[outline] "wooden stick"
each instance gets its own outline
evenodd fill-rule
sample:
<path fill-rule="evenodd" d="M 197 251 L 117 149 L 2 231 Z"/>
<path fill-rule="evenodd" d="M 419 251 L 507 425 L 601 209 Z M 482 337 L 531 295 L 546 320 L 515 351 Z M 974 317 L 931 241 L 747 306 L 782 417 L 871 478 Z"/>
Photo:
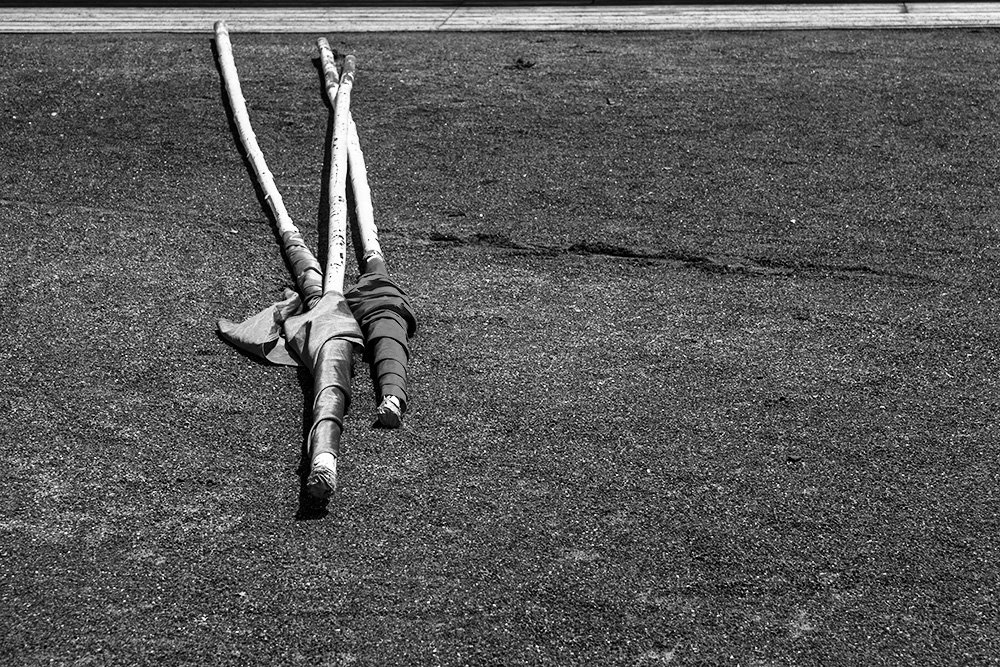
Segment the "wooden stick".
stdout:
<path fill-rule="evenodd" d="M 368 314 L 359 316 L 359 310 L 355 310 L 355 316 L 363 319 L 362 330 L 369 336 L 376 320 L 392 320 L 399 336 L 382 336 L 370 341 L 370 361 L 377 392 L 381 397 L 381 402 L 376 411 L 379 423 L 390 428 L 399 428 L 405 406 L 405 364 L 409 354 L 405 344 L 408 337 L 408 325 L 416 326 L 407 301 L 399 288 L 388 280 L 376 225 L 366 167 L 356 127 L 348 105 L 344 114 L 344 77 L 338 75 L 334 56 L 326 39 L 321 38 L 317 40 L 328 97 L 335 113 L 335 144 L 342 139 L 340 123 L 347 117 L 347 162 L 355 203 L 357 224 L 363 252 L 363 262 L 361 282 L 350 290 L 349 302 L 361 293 L 367 295 L 361 299 L 370 306 L 360 311 Z M 380 310 L 385 309 L 387 299 L 405 307 L 411 318 L 408 322 L 401 322 L 397 310 L 387 317 L 380 317 Z M 345 74 L 349 67 L 353 70 L 353 58 L 349 55 L 345 60 Z M 357 294 L 362 281 L 366 285 Z"/>
<path fill-rule="evenodd" d="M 349 125 L 348 154 L 350 176 L 355 203 L 356 217 L 363 250 L 363 256 L 366 261 L 374 256 L 382 257 L 383 253 L 379 241 L 379 233 L 374 218 L 374 212 L 364 156 L 360 144 L 356 125 L 352 118 Z"/>
<path fill-rule="evenodd" d="M 331 166 L 328 187 L 328 198 L 330 209 L 328 231 L 328 252 L 325 276 L 324 292 L 343 292 L 343 288 L 347 249 L 348 211 L 346 196 L 346 188 L 348 165 L 348 136 L 350 116 L 350 97 L 354 79 L 355 65 L 354 56 L 346 56 L 336 95 L 334 106 L 334 129 L 331 150 Z"/>
<path fill-rule="evenodd" d="M 374 212 L 364 156 L 361 148 L 356 125 L 351 114 L 348 114 L 348 170 L 355 202 L 355 213 L 362 245 L 362 253 L 365 260 L 373 256 L 383 256 L 378 236 L 378 231 L 374 218 Z M 319 38 L 317 42 L 326 84 L 328 98 L 334 107 L 339 85 L 340 75 L 337 69 L 334 55 L 326 38 Z"/>
<path fill-rule="evenodd" d="M 300 232 L 289 217 L 251 126 L 245 99 L 242 93 L 235 64 L 227 26 L 224 21 L 217 21 L 214 26 L 221 71 L 240 138 L 270 209 L 282 240 L 284 250 L 305 305 L 310 309 L 323 294 L 323 281 L 322 268 L 306 244 Z"/>
<path fill-rule="evenodd" d="M 317 46 L 319 51 L 326 89 L 327 94 L 331 107 L 335 104 L 336 94 L 339 86 L 340 74 L 337 68 L 335 60 L 335 56 L 326 38 L 321 37 L 317 39 Z"/>

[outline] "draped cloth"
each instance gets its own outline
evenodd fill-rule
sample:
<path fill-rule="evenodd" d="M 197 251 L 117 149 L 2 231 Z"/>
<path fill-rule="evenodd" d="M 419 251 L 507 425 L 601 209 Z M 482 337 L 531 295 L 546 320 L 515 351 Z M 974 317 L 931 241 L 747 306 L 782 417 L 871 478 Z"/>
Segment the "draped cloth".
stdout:
<path fill-rule="evenodd" d="M 350 403 L 354 352 L 362 348 L 364 340 L 362 332 L 343 295 L 335 291 L 324 294 L 312 309 L 306 310 L 298 294 L 286 288 L 282 300 L 238 324 L 221 318 L 218 324 L 220 335 L 231 344 L 270 363 L 306 367 L 314 376 L 313 423 L 309 439 L 312 456 L 330 446 L 313 441 L 317 425 L 326 420 L 334 422 L 339 432 Z"/>
<path fill-rule="evenodd" d="M 314 376 L 313 424 L 309 436 L 310 452 L 313 457 L 324 450 L 336 455 L 344 416 L 350 407 L 354 353 L 362 349 L 375 385 L 377 402 L 388 396 L 397 397 L 403 412 L 407 404 L 407 366 L 410 355 L 409 340 L 417 331 L 416 317 L 409 298 L 400 286 L 390 279 L 380 256 L 365 261 L 365 271 L 354 286 L 344 294 L 334 291 L 325 294 L 308 310 L 297 292 L 286 288 L 281 300 L 239 323 L 220 318 L 218 325 L 220 334 L 226 341 L 252 355 L 275 364 L 306 367 Z M 336 427 L 333 439 L 316 438 L 318 426 L 328 420 Z"/>
<path fill-rule="evenodd" d="M 240 323 L 236 323 L 224 318 L 218 321 L 218 330 L 224 340 L 249 354 L 274 364 L 297 366 L 303 365 L 298 359 L 292 357 L 287 349 L 283 335 L 283 324 L 285 320 L 303 311 L 302 300 L 296 292 L 285 288 L 282 300 L 275 303 Z"/>
<path fill-rule="evenodd" d="M 323 296 L 311 310 L 306 310 L 300 297 L 294 290 L 285 288 L 282 299 L 240 323 L 236 323 L 224 318 L 218 321 L 219 334 L 229 343 L 252 355 L 274 364 L 305 367 L 314 371 L 319 352 L 326 341 L 334 337 L 343 338 L 359 348 L 363 347 L 364 337 L 343 295 L 336 292 L 331 292 Z"/>
<path fill-rule="evenodd" d="M 416 317 L 409 298 L 399 285 L 390 279 L 383 260 L 376 256 L 365 262 L 365 270 L 354 287 L 347 291 L 344 296 L 363 333 L 365 342 L 365 360 L 369 363 L 376 388 L 377 401 L 381 402 L 384 396 L 394 396 L 400 400 L 401 408 L 405 410 L 407 398 L 407 364 L 410 356 L 409 339 L 417 330 Z"/>

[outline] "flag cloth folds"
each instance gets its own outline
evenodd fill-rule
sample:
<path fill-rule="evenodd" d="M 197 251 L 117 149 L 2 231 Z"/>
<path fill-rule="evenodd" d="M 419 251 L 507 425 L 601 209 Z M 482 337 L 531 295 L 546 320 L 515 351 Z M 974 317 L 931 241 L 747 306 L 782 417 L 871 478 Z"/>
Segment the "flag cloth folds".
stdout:
<path fill-rule="evenodd" d="M 283 299 L 237 324 L 225 318 L 218 321 L 219 333 L 226 341 L 252 355 L 274 364 L 305 367 L 314 373 L 323 347 L 327 341 L 337 338 L 347 340 L 357 349 L 363 349 L 364 336 L 344 297 L 335 291 L 324 295 L 311 310 L 306 310 L 299 295 L 291 289 L 284 289 Z"/>
<path fill-rule="evenodd" d="M 354 355 L 364 347 L 363 334 L 343 295 L 336 291 L 327 292 L 308 311 L 297 293 L 286 288 L 283 299 L 238 324 L 224 319 L 218 320 L 219 333 L 226 341 L 251 354 L 272 363 L 306 367 L 313 376 L 312 424 L 307 439 L 311 462 L 311 471 L 306 485 L 313 496 L 327 498 L 336 488 L 336 464 L 316 465 L 317 457 L 323 455 L 338 456 L 344 417 L 349 409 L 352 395 L 351 382 L 354 371 Z"/>
<path fill-rule="evenodd" d="M 401 287 L 389 278 L 383 258 L 376 255 L 365 261 L 365 271 L 354 286 L 345 293 L 345 297 L 364 334 L 365 344 L 365 359 L 370 365 L 377 396 L 377 402 L 381 403 L 384 397 L 395 396 L 405 411 L 406 401 L 407 364 L 410 354 L 408 339 L 416 333 L 417 325 L 415 313 L 408 297 Z"/>

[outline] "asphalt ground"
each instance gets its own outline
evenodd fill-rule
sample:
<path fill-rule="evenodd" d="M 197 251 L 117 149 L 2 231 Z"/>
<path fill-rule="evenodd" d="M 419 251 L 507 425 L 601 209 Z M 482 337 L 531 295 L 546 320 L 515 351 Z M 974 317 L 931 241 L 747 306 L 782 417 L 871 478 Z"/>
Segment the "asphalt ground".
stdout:
<path fill-rule="evenodd" d="M 0 36 L 0 251 L 4 268 L 0 315 L 0 663 L 7 665 L 975 665 L 998 663 L 998 236 L 998 34 L 994 31 L 813 31 L 745 33 L 371 34 L 331 38 L 334 47 L 359 57 L 354 104 L 390 271 L 412 296 L 422 326 L 413 342 L 410 413 L 401 431 L 372 429 L 373 398 L 364 364 L 359 365 L 341 460 L 341 489 L 325 508 L 302 501 L 299 473 L 311 382 L 300 371 L 258 364 L 219 341 L 215 319 L 244 317 L 275 300 L 291 281 L 230 125 L 209 35 Z M 330 120 L 311 55 L 316 35 L 233 35 L 235 55 L 257 136 L 292 215 L 312 244 L 321 238 L 324 143 Z"/>

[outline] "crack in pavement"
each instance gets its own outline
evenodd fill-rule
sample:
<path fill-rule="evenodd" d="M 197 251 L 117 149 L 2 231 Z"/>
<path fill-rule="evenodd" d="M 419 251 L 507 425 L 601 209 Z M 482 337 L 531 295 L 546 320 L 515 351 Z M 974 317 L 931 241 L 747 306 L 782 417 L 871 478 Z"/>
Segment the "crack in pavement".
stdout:
<path fill-rule="evenodd" d="M 480 246 L 519 251 L 526 254 L 547 255 L 577 255 L 676 263 L 691 268 L 711 273 L 771 276 L 787 276 L 822 273 L 829 274 L 855 274 L 896 279 L 920 283 L 940 283 L 938 279 L 925 275 L 874 268 L 866 265 L 843 265 L 804 261 L 793 261 L 722 254 L 699 254 L 679 249 L 671 249 L 652 252 L 600 242 L 577 242 L 565 247 L 552 245 L 520 243 L 502 235 L 479 233 L 468 236 L 459 236 L 434 232 L 416 240 L 425 244 L 439 247 Z"/>

